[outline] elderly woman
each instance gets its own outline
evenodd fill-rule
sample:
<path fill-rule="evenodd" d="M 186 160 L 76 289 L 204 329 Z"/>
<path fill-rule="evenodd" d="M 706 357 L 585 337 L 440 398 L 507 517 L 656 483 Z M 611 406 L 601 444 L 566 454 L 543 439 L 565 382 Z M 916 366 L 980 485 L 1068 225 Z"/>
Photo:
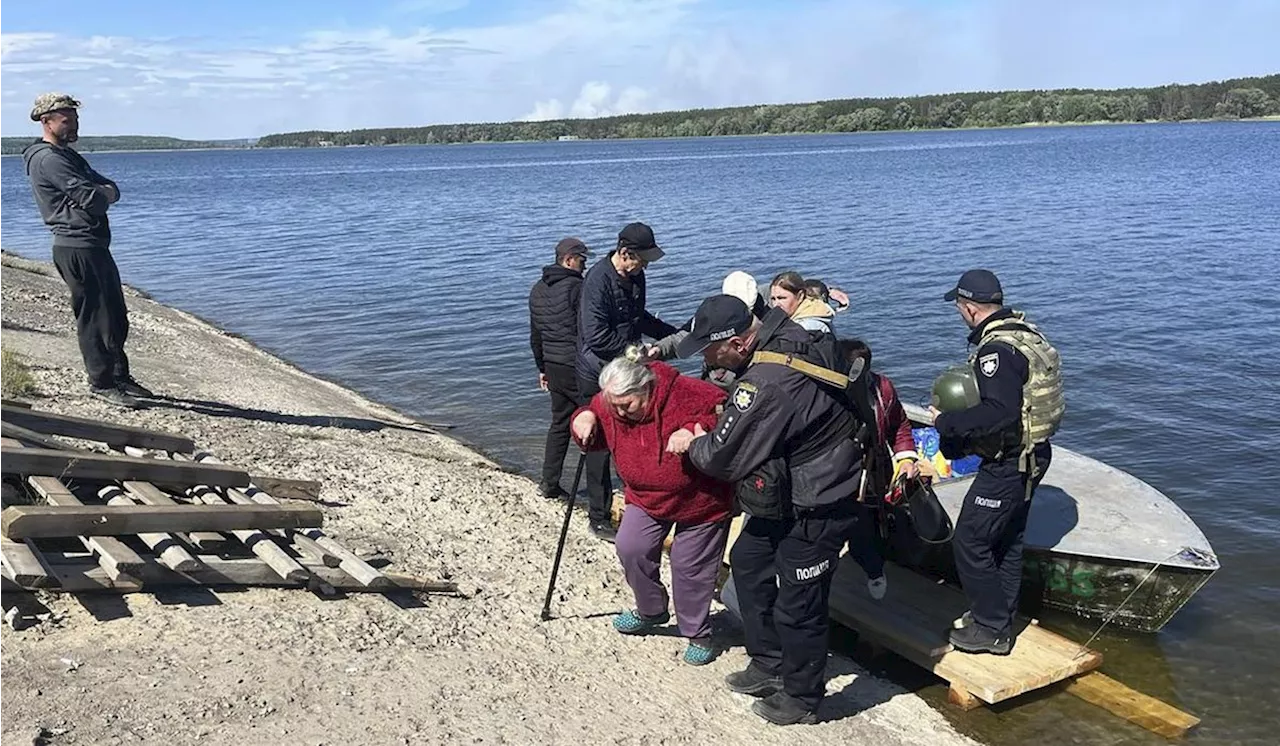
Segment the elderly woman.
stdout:
<path fill-rule="evenodd" d="M 726 543 L 733 496 L 732 485 L 708 478 L 690 465 L 685 456 L 667 450 L 672 433 L 697 426 L 709 430 L 715 428 L 718 408 L 728 395 L 711 383 L 680 375 L 676 369 L 660 361 L 642 363 L 619 357 L 605 366 L 599 377 L 600 393 L 574 415 L 572 429 L 575 440 L 586 449 L 607 448 L 625 485 L 626 507 L 614 546 L 634 595 L 636 607 L 613 618 L 613 626 L 623 634 L 643 634 L 670 621 L 668 592 L 659 575 L 664 541 L 674 525 L 675 536 L 670 555 L 674 608 L 681 635 L 689 640 L 683 659 L 691 665 L 702 665 L 714 659 L 709 618 L 710 605 Z"/>

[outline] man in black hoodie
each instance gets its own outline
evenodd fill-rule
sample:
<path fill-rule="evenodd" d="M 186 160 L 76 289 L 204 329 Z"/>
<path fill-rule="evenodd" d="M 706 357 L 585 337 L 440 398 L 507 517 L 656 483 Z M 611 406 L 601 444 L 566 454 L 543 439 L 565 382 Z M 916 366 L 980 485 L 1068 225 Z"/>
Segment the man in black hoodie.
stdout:
<path fill-rule="evenodd" d="M 556 263 L 543 267 L 541 279 L 533 286 L 529 298 L 530 328 L 530 343 L 539 374 L 539 386 L 551 395 L 552 416 L 546 439 L 540 490 L 544 497 L 555 498 L 568 496 L 560 484 L 565 457 L 568 449 L 570 420 L 579 402 L 575 360 L 578 332 L 578 309 L 583 273 L 589 249 L 580 239 L 570 237 L 562 240 L 556 245 Z"/>
<path fill-rule="evenodd" d="M 127 310 L 118 270 L 110 251 L 111 234 L 107 211 L 120 198 L 118 185 L 95 171 L 81 155 L 69 146 L 78 140 L 78 109 L 80 102 L 64 93 L 48 93 L 38 96 L 30 113 L 31 120 L 42 124 L 43 137 L 24 150 L 24 163 L 41 216 L 53 235 L 53 263 L 70 290 L 79 343 L 92 394 L 111 403 L 130 408 L 141 406 L 136 397 L 153 395 L 132 378 L 124 348 L 129 329 Z"/>

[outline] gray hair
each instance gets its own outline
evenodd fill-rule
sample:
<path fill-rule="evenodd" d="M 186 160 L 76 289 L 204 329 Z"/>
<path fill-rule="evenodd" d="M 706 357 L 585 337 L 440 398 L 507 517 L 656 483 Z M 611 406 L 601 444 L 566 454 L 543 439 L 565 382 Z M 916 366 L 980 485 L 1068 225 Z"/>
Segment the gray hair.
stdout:
<path fill-rule="evenodd" d="M 652 371 L 642 363 L 630 359 L 624 356 L 614 359 L 605 366 L 599 375 L 598 384 L 604 393 L 614 396 L 625 396 L 642 393 L 646 393 L 656 379 Z"/>

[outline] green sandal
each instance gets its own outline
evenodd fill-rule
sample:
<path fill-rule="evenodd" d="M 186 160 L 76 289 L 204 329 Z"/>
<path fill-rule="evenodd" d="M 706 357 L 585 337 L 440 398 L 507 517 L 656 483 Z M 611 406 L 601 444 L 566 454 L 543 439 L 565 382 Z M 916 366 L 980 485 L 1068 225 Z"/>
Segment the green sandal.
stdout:
<path fill-rule="evenodd" d="M 619 632 L 625 634 L 643 634 L 660 625 L 665 624 L 670 621 L 670 614 L 666 610 L 657 616 L 645 617 L 633 609 L 619 614 L 613 618 L 613 626 Z"/>
<path fill-rule="evenodd" d="M 684 653 L 683 658 L 685 663 L 696 666 L 705 665 L 713 661 L 716 656 L 716 650 L 709 644 L 704 644 L 690 641 Z"/>

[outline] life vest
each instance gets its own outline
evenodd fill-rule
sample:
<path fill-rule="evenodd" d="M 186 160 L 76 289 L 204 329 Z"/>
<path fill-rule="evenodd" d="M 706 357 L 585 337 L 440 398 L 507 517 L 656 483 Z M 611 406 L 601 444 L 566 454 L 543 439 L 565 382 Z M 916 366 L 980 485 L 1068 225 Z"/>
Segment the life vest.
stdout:
<path fill-rule="evenodd" d="M 1029 374 L 1022 391 L 1021 431 L 1018 443 L 1020 450 L 1020 466 L 1025 470 L 1029 454 L 1036 445 L 1048 441 L 1058 430 L 1065 411 L 1065 400 L 1059 353 L 1048 341 L 1036 326 L 1025 320 L 1025 314 L 1014 310 L 1013 316 L 993 321 L 983 330 L 983 334 L 969 361 L 972 366 L 977 356 L 977 351 L 990 342 L 1000 342 L 1008 345 L 1022 354 L 1029 364 Z"/>

